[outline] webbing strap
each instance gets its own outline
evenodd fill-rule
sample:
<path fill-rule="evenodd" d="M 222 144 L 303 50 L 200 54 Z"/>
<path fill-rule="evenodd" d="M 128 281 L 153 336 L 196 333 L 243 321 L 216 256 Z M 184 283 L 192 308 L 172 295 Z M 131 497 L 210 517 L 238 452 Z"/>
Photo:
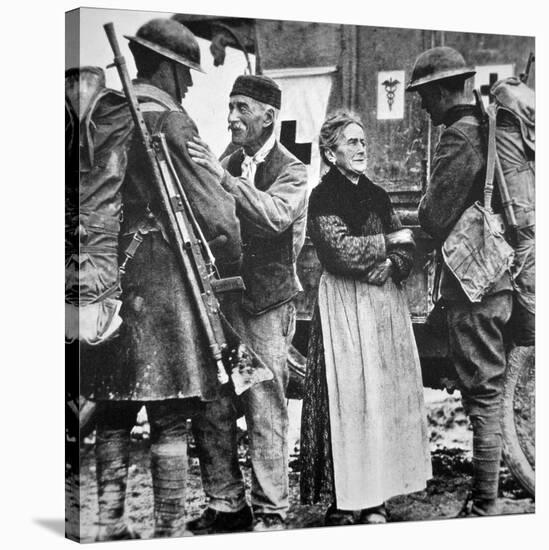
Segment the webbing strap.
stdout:
<path fill-rule="evenodd" d="M 142 231 L 141 225 L 135 233 L 134 233 L 130 242 L 126 249 L 124 250 L 124 254 L 125 258 L 123 262 L 119 267 L 120 276 L 123 276 L 125 274 L 127 263 L 134 257 L 137 250 L 143 241 L 144 236 L 146 233 Z"/>
<path fill-rule="evenodd" d="M 487 174 L 488 178 L 488 169 L 492 169 L 492 179 L 495 173 L 495 180 L 498 187 L 499 194 L 506 222 L 508 238 L 513 246 L 516 247 L 517 239 L 517 221 L 513 206 L 514 202 L 509 192 L 496 146 L 496 126 L 497 110 L 490 109 L 489 114 L 488 161 Z M 493 160 L 490 156 L 491 149 L 493 149 Z"/>
<path fill-rule="evenodd" d="M 132 259 L 143 240 L 146 231 L 143 230 L 144 224 L 142 221 L 137 231 L 133 235 L 131 242 L 124 251 L 125 258 L 123 262 L 119 267 L 119 277 L 116 283 L 115 283 L 98 296 L 88 303 L 91 304 L 97 303 L 121 292 L 122 288 L 120 282 L 121 279 L 125 273 L 128 262 Z"/>
<path fill-rule="evenodd" d="M 89 302 L 84 305 L 88 305 L 98 303 L 122 291 L 119 280 L 110 287 L 98 296 Z"/>
<path fill-rule="evenodd" d="M 162 112 L 166 110 L 165 106 L 155 102 L 146 102 L 148 103 L 144 103 L 140 104 L 140 108 L 141 112 L 145 113 L 146 112 Z"/>
<path fill-rule="evenodd" d="M 496 119 L 494 114 L 488 112 L 488 151 L 487 158 L 486 175 L 484 189 L 484 208 L 491 211 L 491 207 L 496 158 Z"/>

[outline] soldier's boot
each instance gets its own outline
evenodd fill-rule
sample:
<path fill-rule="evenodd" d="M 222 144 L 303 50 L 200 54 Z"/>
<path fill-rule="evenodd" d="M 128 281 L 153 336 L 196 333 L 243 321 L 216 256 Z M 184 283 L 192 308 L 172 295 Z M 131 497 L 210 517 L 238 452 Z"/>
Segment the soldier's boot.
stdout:
<path fill-rule="evenodd" d="M 102 429 L 98 427 L 95 447 L 96 459 L 96 472 L 98 496 L 98 517 L 99 529 L 96 539 L 98 541 L 104 541 L 128 539 L 135 539 L 140 537 L 125 523 L 125 500 L 128 475 L 130 432 L 126 429 Z"/>
<path fill-rule="evenodd" d="M 177 537 L 191 535 L 193 534 L 185 530 L 185 490 L 187 474 L 187 461 L 186 440 L 182 438 L 178 441 L 166 444 L 156 444 L 151 447 L 151 471 L 153 483 L 154 505 L 154 520 L 155 524 L 154 537 Z"/>
<path fill-rule="evenodd" d="M 485 417 L 477 416 L 471 416 L 473 427 L 473 482 L 471 515 L 498 515 L 500 511 L 497 498 L 500 466 L 502 453 L 502 435 L 499 415 L 493 414 Z"/>

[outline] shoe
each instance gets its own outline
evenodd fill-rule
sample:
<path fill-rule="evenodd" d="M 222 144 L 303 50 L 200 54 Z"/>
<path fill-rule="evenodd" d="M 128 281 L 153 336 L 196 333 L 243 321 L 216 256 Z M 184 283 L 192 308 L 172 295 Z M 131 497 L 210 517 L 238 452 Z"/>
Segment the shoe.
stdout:
<path fill-rule="evenodd" d="M 97 542 L 113 541 L 128 540 L 136 540 L 141 538 L 139 534 L 130 527 L 126 525 L 120 527 L 115 529 L 100 528 L 95 540 Z"/>
<path fill-rule="evenodd" d="M 333 526 L 352 525 L 355 523 L 354 514 L 352 511 L 341 510 L 336 508 L 334 504 L 332 503 L 326 512 L 324 522 L 324 526 Z"/>
<path fill-rule="evenodd" d="M 501 514 L 501 509 L 499 503 L 497 499 L 483 499 L 479 500 L 474 500 L 471 509 L 470 515 L 475 516 L 493 516 Z"/>
<path fill-rule="evenodd" d="M 284 520 L 277 514 L 255 514 L 254 524 L 252 529 L 254 532 L 271 531 L 282 530 L 286 529 L 286 524 Z"/>
<path fill-rule="evenodd" d="M 357 523 L 364 524 L 383 524 L 387 523 L 387 513 L 386 509 L 385 504 L 381 504 L 381 505 L 361 510 Z"/>
<path fill-rule="evenodd" d="M 253 518 L 251 508 L 247 505 L 237 512 L 222 512 L 208 507 L 200 517 L 187 523 L 187 529 L 195 534 L 203 534 L 226 533 L 241 531 L 248 531 L 252 526 Z"/>
<path fill-rule="evenodd" d="M 195 535 L 194 533 L 185 528 L 185 529 L 181 530 L 177 530 L 172 532 L 166 531 L 157 531 L 155 528 L 153 535 L 154 538 L 172 538 L 191 537 Z"/>
<path fill-rule="evenodd" d="M 456 517 L 460 518 L 467 517 L 473 517 L 494 516 L 502 514 L 498 499 L 474 499 L 469 495 L 468 495 L 460 511 Z"/>

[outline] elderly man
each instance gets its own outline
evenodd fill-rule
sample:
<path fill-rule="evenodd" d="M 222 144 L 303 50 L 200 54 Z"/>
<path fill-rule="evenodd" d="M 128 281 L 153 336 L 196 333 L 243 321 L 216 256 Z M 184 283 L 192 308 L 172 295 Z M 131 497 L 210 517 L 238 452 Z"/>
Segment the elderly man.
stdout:
<path fill-rule="evenodd" d="M 497 497 L 502 438 L 500 425 L 502 386 L 506 363 L 504 329 L 512 310 L 512 288 L 510 274 L 506 271 L 479 303 L 470 302 L 457 280 L 444 263 L 441 272 L 440 295 L 447 312 L 450 352 L 459 380 L 464 404 L 473 426 L 473 474 L 472 507 L 466 512 L 476 515 L 493 515 L 498 513 Z M 465 81 L 476 73 L 466 66 L 460 53 L 450 47 L 436 47 L 421 54 L 416 60 L 408 90 L 416 90 L 421 97 L 422 106 L 429 114 L 434 125 L 445 125 L 433 158 L 429 185 L 419 207 L 419 220 L 423 229 L 441 246 L 465 210 L 477 200 L 482 200 L 486 170 L 485 146 L 476 110 L 465 93 Z M 496 200 L 495 211 L 501 211 Z"/>
<path fill-rule="evenodd" d="M 220 389 L 213 360 L 186 282 L 180 271 L 167 228 L 167 217 L 155 192 L 142 144 L 136 138 L 113 158 L 108 142 L 131 123 L 125 98 L 111 91 L 103 97 L 94 114 L 95 180 L 98 190 L 112 184 L 112 167 L 127 167 L 121 192 L 124 215 L 121 231 L 121 250 L 134 243 L 123 280 L 122 324 L 119 338 L 111 345 L 99 346 L 91 358 L 83 359 L 82 384 L 85 395 L 98 402 L 96 451 L 99 510 L 99 541 L 137 537 L 124 515 L 130 444 L 130 432 L 140 407 L 145 404 L 151 426 L 151 469 L 154 499 L 154 536 L 176 536 L 185 534 L 184 510 L 187 462 L 186 445 L 186 421 L 205 401 L 217 399 Z M 240 234 L 234 198 L 215 181 L 211 174 L 191 161 L 185 143 L 198 133 L 195 124 L 180 104 L 192 82 L 191 69 L 201 71 L 199 46 L 193 34 L 175 20 L 155 19 L 141 26 L 135 36 L 128 37 L 138 73 L 134 86 L 149 132 L 164 132 L 175 170 L 186 191 L 207 239 L 211 241 L 221 269 L 237 272 L 241 257 Z"/>
<path fill-rule="evenodd" d="M 285 391 L 288 380 L 287 353 L 295 328 L 295 311 L 294 298 L 301 288 L 296 272 L 296 259 L 304 242 L 307 198 L 307 181 L 306 168 L 276 140 L 274 130 L 281 103 L 281 92 L 277 84 L 269 77 L 249 75 L 237 77 L 230 94 L 228 122 L 233 144 L 239 148 L 220 163 L 202 140 L 196 139 L 188 145 L 193 159 L 199 165 L 209 170 L 236 202 L 244 249 L 242 273 L 246 288 L 243 296 L 228 297 L 221 306 L 234 327 L 270 368 L 274 376 L 273 380 L 255 385 L 243 397 L 252 465 L 251 503 L 254 517 L 253 530 L 271 530 L 283 528 L 288 507 L 288 453 L 287 442 L 288 418 Z M 237 531 L 251 528 L 252 515 L 245 499 L 245 490 L 237 460 L 236 445 L 236 417 L 234 405 L 227 398 L 207 405 L 204 415 L 193 420 L 194 430 L 201 461 L 203 483 L 210 505 L 202 516 L 187 526 L 196 533 Z"/>

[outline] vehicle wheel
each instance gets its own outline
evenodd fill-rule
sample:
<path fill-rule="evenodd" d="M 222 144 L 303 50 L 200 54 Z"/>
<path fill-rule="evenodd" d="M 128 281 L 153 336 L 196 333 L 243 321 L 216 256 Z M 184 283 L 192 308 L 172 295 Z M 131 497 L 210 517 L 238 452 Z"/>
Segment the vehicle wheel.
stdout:
<path fill-rule="evenodd" d="M 509 469 L 518 482 L 530 495 L 535 496 L 535 347 L 514 347 L 508 355 L 508 362 L 503 391 L 503 457 Z"/>

